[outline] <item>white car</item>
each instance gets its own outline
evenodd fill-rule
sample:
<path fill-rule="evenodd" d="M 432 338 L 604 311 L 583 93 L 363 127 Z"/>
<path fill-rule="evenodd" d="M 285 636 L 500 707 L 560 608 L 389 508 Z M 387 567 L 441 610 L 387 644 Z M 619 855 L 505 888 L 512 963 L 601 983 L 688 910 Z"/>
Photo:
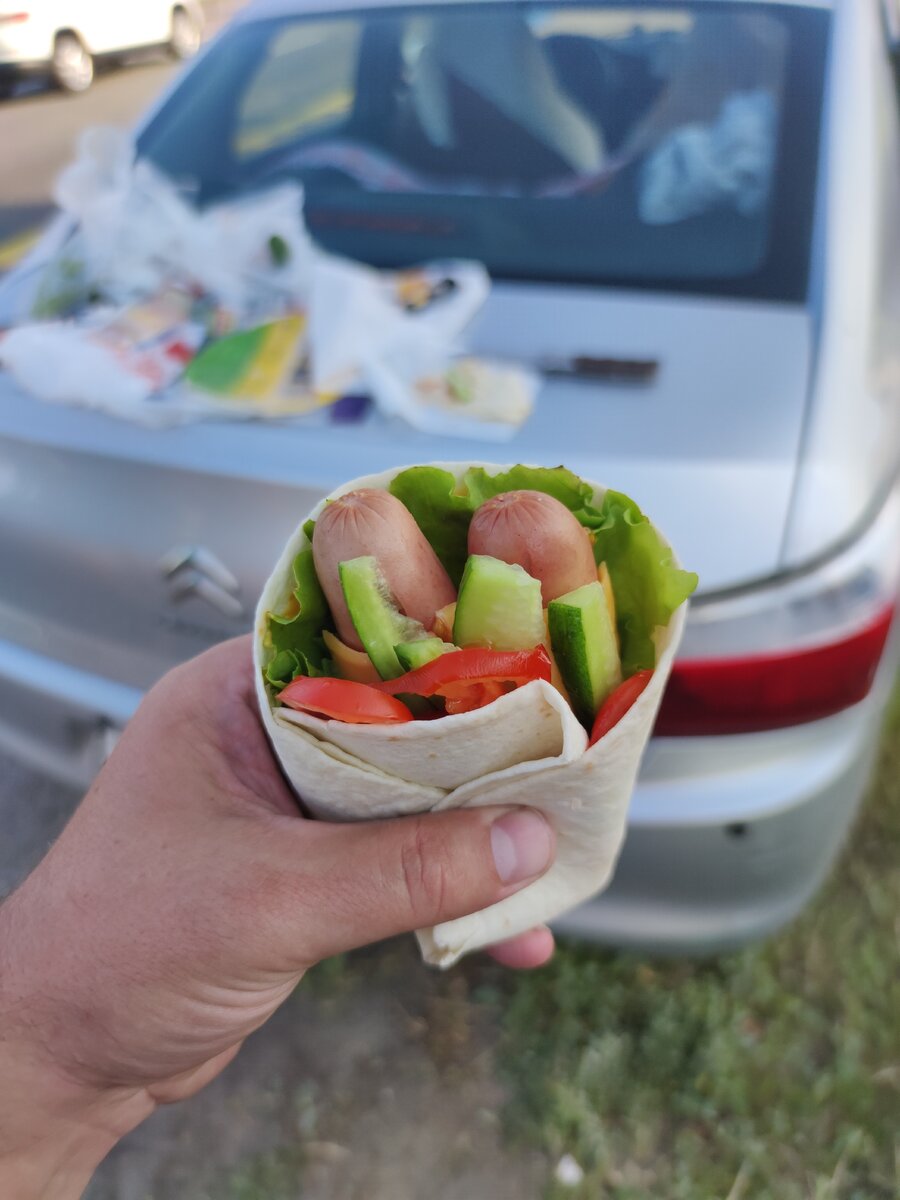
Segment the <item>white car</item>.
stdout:
<path fill-rule="evenodd" d="M 203 24 L 202 10 L 195 0 L 0 0 L 0 94 L 11 89 L 17 80 L 32 75 L 50 77 L 63 91 L 84 92 L 93 82 L 95 59 L 121 55 L 134 49 L 152 46 L 167 47 L 178 58 L 191 58 L 199 48 Z"/>
<path fill-rule="evenodd" d="M 627 842 L 611 889 L 560 924 L 589 938 L 671 950 L 712 950 L 766 934 L 801 910 L 839 851 L 865 788 L 897 662 L 900 544 L 900 108 L 881 0 L 542 0 L 538 3 L 443 0 L 426 8 L 390 0 L 261 0 L 232 23 L 145 119 L 139 149 L 206 204 L 290 179 L 303 182 L 310 231 L 328 249 L 384 266 L 463 256 L 485 261 L 495 287 L 471 334 L 475 351 L 536 366 L 546 377 L 533 417 L 502 451 L 503 461 L 560 464 L 635 496 L 702 581 L 631 808 Z M 316 499 L 342 481 L 404 463 L 494 457 L 485 443 L 428 436 L 370 413 L 356 423 L 212 423 L 155 433 L 94 413 L 40 405 L 0 375 L 0 745 L 70 783 L 86 784 L 146 689 L 167 667 L 249 626 L 253 604 L 286 537 Z M 68 230 L 61 224 L 7 287 L 9 297 Z"/>

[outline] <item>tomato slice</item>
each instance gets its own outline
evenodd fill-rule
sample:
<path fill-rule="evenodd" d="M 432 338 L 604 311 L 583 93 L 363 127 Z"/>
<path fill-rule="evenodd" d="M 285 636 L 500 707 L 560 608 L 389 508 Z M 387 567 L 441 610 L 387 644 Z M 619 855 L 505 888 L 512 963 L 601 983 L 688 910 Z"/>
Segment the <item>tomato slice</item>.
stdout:
<path fill-rule="evenodd" d="M 592 746 L 614 727 L 630 709 L 647 686 L 653 674 L 653 670 L 642 670 L 637 672 L 622 683 L 610 694 L 600 707 L 593 725 L 589 745 Z"/>
<path fill-rule="evenodd" d="M 379 689 L 392 695 L 410 694 L 428 697 L 437 696 L 445 699 L 449 715 L 470 711 L 490 703 L 512 688 L 538 679 L 551 680 L 551 663 L 545 647 L 539 646 L 530 651 L 496 651 L 480 648 L 470 648 L 449 652 L 418 668 L 399 677 L 376 685 Z"/>
<path fill-rule="evenodd" d="M 374 686 L 356 682 L 331 678 L 298 677 L 285 687 L 277 697 L 283 704 L 294 709 L 354 724 L 392 724 L 410 722 L 414 718 L 408 707 L 393 696 L 385 694 Z"/>

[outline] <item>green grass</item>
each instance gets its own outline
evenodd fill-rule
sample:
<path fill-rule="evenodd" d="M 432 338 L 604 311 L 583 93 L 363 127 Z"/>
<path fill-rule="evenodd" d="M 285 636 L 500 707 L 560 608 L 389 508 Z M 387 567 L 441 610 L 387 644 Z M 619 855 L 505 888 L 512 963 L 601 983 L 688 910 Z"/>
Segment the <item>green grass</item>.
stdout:
<path fill-rule="evenodd" d="M 500 985 L 503 1000 L 501 1066 L 510 1087 L 509 1127 L 513 1136 L 543 1149 L 553 1159 L 571 1152 L 585 1170 L 585 1183 L 575 1188 L 552 1184 L 550 1198 L 612 1200 L 898 1200 L 900 1189 L 900 693 L 896 695 L 876 783 L 851 847 L 825 891 L 797 923 L 770 943 L 704 964 L 649 964 L 629 957 L 580 949 L 562 949 L 549 969 Z"/>
<path fill-rule="evenodd" d="M 302 1174 L 303 1158 L 301 1150 L 295 1147 L 285 1147 L 269 1153 L 255 1156 L 243 1164 L 231 1174 L 227 1184 L 227 1200 L 284 1200 L 299 1196 L 299 1180 Z"/>

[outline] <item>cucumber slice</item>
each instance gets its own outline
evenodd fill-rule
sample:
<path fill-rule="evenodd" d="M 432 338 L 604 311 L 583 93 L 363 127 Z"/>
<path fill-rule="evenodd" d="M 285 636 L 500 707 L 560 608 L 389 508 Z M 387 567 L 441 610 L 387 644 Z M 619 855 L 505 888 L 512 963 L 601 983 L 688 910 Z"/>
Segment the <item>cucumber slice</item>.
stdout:
<path fill-rule="evenodd" d="M 396 678 L 405 672 L 394 649 L 395 645 L 423 639 L 428 636 L 421 624 L 400 612 L 374 556 L 364 556 L 339 564 L 339 577 L 349 613 L 362 644 L 382 679 Z"/>
<path fill-rule="evenodd" d="M 552 647 L 575 714 L 589 728 L 601 704 L 621 681 L 621 670 L 615 630 L 602 583 L 589 583 L 549 603 L 548 618 Z"/>
<path fill-rule="evenodd" d="M 506 651 L 533 649 L 544 641 L 545 633 L 540 582 L 532 577 L 520 566 L 487 556 L 473 555 L 468 559 L 461 582 L 454 623 L 454 641 L 459 647 L 481 646 Z"/>
<path fill-rule="evenodd" d="M 393 648 L 405 672 L 413 670 L 425 665 L 441 655 L 458 649 L 455 645 L 445 642 L 439 638 L 426 638 L 421 640 L 398 644 Z"/>

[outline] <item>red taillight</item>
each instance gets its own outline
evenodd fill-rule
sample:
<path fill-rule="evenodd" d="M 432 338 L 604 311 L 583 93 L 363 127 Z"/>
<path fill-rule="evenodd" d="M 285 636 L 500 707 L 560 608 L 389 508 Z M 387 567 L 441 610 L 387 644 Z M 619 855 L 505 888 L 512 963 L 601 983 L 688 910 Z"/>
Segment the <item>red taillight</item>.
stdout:
<path fill-rule="evenodd" d="M 853 634 L 835 642 L 794 651 L 755 657 L 676 662 L 668 684 L 654 733 L 663 736 L 697 736 L 754 732 L 791 726 L 823 718 L 861 701 L 869 693 L 888 637 L 895 608 L 890 606 Z"/>
<path fill-rule="evenodd" d="M 30 19 L 30 13 L 23 11 L 7 14 L 0 14 L 0 25 L 17 24 L 25 22 Z"/>

